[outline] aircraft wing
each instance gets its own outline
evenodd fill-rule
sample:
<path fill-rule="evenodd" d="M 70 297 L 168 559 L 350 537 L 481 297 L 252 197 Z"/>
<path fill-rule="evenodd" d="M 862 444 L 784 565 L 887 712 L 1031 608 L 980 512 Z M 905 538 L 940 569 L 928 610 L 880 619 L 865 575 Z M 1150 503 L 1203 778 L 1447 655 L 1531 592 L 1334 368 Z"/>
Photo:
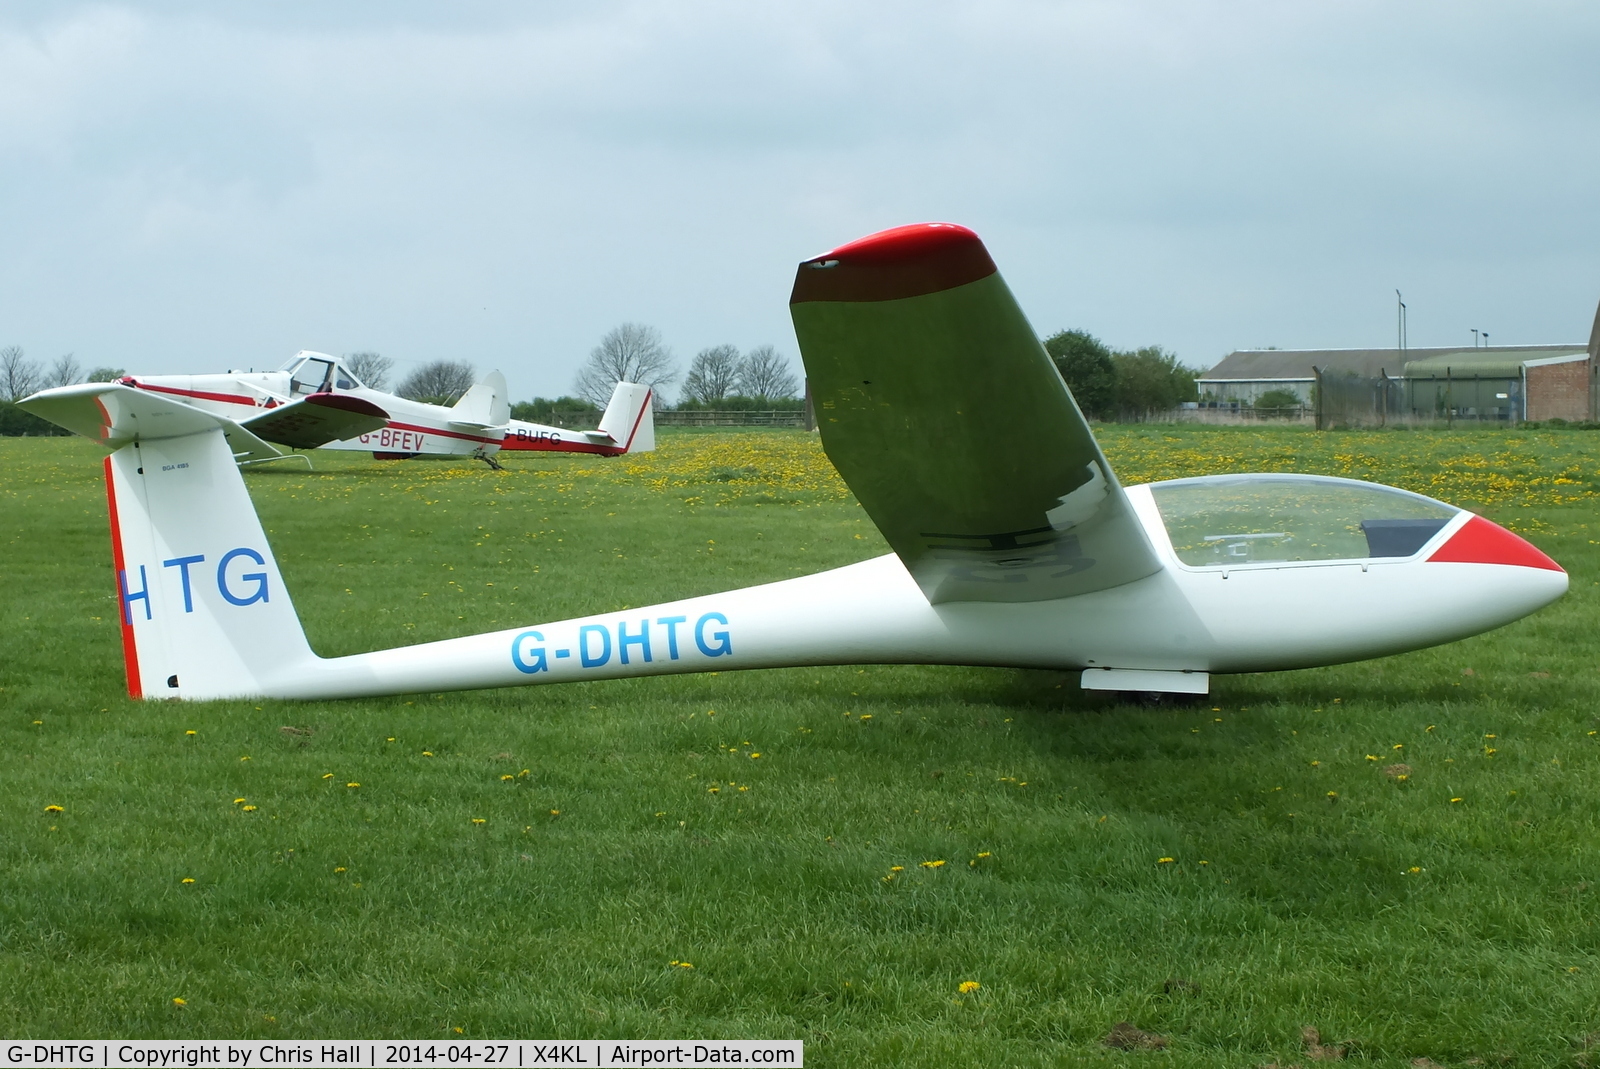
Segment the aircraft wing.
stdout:
<path fill-rule="evenodd" d="M 220 426 L 236 460 L 261 460 L 281 456 L 281 452 L 241 425 L 165 395 L 112 383 L 91 383 L 47 389 L 18 402 L 27 411 L 114 450 L 135 440 L 156 440 L 179 437 Z"/>
<path fill-rule="evenodd" d="M 790 307 L 826 453 L 930 601 L 1033 601 L 1065 597 L 1120 585 L 1154 573 L 1162 566 L 1078 407 L 976 234 L 953 224 L 918 224 L 874 234 L 799 265 Z"/>
<path fill-rule="evenodd" d="M 309 449 L 379 430 L 387 424 L 389 413 L 370 401 L 344 394 L 319 393 L 273 408 L 265 409 L 240 424 L 261 438 L 297 449 Z"/>

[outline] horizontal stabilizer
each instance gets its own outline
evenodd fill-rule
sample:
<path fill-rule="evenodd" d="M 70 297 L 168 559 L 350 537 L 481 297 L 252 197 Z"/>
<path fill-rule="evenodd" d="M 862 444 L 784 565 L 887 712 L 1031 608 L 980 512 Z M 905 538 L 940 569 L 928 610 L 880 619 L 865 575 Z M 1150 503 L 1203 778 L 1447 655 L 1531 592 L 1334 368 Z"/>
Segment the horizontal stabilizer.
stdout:
<path fill-rule="evenodd" d="M 280 451 L 237 423 L 173 398 L 115 383 L 88 383 L 43 390 L 18 403 L 22 408 L 61 427 L 115 450 L 133 441 L 156 441 L 221 428 L 234 456 L 247 460 L 263 460 L 281 456 Z"/>
<path fill-rule="evenodd" d="M 240 424 L 261 438 L 297 449 L 309 449 L 379 430 L 387 425 L 388 413 L 374 403 L 354 396 L 330 393 L 320 393 L 263 411 Z"/>

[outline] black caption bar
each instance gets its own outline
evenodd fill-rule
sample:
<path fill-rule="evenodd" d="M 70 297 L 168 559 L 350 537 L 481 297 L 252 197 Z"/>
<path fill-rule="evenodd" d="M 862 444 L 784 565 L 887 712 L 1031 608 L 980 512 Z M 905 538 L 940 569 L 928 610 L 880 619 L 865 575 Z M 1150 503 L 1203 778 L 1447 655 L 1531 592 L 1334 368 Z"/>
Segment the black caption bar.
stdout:
<path fill-rule="evenodd" d="M 290 1067 L 294 1069 L 483 1069 L 677 1069 L 681 1067 L 750 1066 L 798 1069 L 804 1065 L 802 1040 L 507 1041 L 405 1042 L 389 1041 L 138 1041 L 34 1042 L 0 1041 L 0 1069 L 13 1066 L 25 1069 L 256 1069 Z"/>

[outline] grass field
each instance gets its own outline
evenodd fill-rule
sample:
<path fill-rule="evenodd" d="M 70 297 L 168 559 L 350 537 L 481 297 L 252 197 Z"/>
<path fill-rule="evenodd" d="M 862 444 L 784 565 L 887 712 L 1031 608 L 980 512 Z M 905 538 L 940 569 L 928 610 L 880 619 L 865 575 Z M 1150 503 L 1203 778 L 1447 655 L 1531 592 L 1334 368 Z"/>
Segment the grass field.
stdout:
<path fill-rule="evenodd" d="M 1472 507 L 1524 533 L 1570 570 L 1573 591 L 1558 605 L 1504 630 L 1437 650 L 1333 669 L 1214 679 L 1212 701 L 1190 708 L 1138 708 L 1081 693 L 1071 674 L 934 667 L 839 668 L 691 676 L 345 702 L 130 703 L 124 696 L 98 449 L 77 440 L 0 438 L 0 1035 L 15 1037 L 802 1037 L 812 1064 L 1248 1066 L 1305 1061 L 1304 1026 L 1366 1065 L 1600 1065 L 1600 634 L 1600 435 L 1580 432 L 1316 433 L 1295 429 L 1109 427 L 1101 436 L 1124 481 L 1236 470 L 1306 470 L 1388 481 Z M 882 541 L 805 433 L 663 433 L 658 453 L 633 459 L 512 458 L 502 474 L 475 464 L 317 456 L 317 470 L 257 469 L 245 475 L 315 648 L 330 655 L 632 606 L 818 570 L 884 552 Z M 1171 1039 L 1164 1053 L 1113 1051 L 1100 1041 L 1119 1020 Z"/>

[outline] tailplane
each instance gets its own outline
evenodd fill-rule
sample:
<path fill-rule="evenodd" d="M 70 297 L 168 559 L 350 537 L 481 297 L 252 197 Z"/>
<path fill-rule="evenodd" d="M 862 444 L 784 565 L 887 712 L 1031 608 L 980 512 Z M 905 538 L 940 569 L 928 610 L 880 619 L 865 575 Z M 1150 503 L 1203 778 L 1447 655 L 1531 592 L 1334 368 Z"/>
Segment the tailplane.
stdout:
<path fill-rule="evenodd" d="M 115 384 L 90 384 L 46 391 L 22 401 L 22 407 L 113 449 L 105 465 L 116 588 L 130 696 L 202 699 L 260 694 L 315 662 L 235 460 L 255 444 L 271 449 L 235 423 L 173 399 Z"/>

